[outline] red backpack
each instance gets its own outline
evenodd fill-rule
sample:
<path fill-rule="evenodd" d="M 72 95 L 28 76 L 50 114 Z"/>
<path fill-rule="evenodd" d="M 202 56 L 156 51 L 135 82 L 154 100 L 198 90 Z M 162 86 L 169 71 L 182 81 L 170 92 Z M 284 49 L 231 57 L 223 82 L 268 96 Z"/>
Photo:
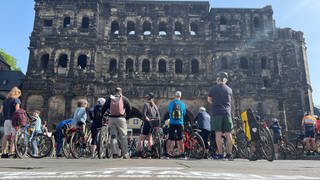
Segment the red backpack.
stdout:
<path fill-rule="evenodd" d="M 15 111 L 12 116 L 12 125 L 15 127 L 21 126 L 25 126 L 27 123 L 27 115 L 26 111 L 22 109 L 19 109 Z"/>
<path fill-rule="evenodd" d="M 113 116 L 123 116 L 125 113 L 123 98 L 124 97 L 120 96 L 117 102 L 114 98 L 109 98 L 111 99 L 110 104 L 110 115 Z"/>

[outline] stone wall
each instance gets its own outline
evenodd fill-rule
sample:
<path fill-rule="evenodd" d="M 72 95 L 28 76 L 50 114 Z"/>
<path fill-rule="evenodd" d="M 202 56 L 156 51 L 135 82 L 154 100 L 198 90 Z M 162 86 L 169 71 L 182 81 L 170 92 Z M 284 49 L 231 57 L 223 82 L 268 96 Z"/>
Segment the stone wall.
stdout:
<path fill-rule="evenodd" d="M 53 123 L 65 118 L 70 118 L 75 107 L 74 102 L 81 97 L 85 97 L 93 105 L 97 97 L 107 97 L 117 85 L 122 87 L 125 95 L 129 97 L 137 111 L 141 110 L 145 95 L 151 92 L 155 93 L 163 116 L 165 116 L 167 105 L 172 98 L 175 90 L 182 90 L 183 98 L 187 105 L 190 116 L 194 116 L 200 106 L 205 106 L 210 109 L 206 101 L 207 92 L 214 83 L 214 77 L 217 72 L 224 71 L 228 72 L 230 76 L 229 84 L 234 91 L 233 110 L 235 116 L 247 108 L 252 108 L 266 120 L 277 116 L 283 123 L 288 122 L 287 127 L 291 130 L 298 129 L 298 123 L 304 111 L 311 111 L 313 106 L 306 54 L 306 50 L 303 33 L 289 28 L 282 29 L 275 27 L 272 8 L 268 6 L 258 9 L 210 8 L 209 2 L 202 2 L 118 1 L 106 0 L 72 1 L 36 0 L 35 10 L 36 12 L 34 28 L 31 36 L 29 65 L 23 89 L 28 108 L 42 107 L 44 117 Z M 36 105 L 29 103 L 35 101 L 35 96 L 42 96 L 43 101 Z"/>

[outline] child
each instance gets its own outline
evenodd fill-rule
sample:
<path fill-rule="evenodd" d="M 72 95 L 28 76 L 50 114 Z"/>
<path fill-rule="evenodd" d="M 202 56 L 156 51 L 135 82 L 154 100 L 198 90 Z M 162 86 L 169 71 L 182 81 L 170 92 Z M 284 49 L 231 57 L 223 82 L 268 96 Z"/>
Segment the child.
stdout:
<path fill-rule="evenodd" d="M 88 104 L 87 100 L 83 99 L 80 99 L 77 104 L 77 108 L 74 113 L 72 125 L 74 127 L 80 128 L 84 129 L 84 125 L 86 124 L 87 116 L 86 109 L 88 105 Z"/>
<path fill-rule="evenodd" d="M 32 119 L 31 123 L 30 123 L 34 130 L 33 131 L 31 137 L 30 135 L 30 140 L 32 144 L 33 150 L 33 156 L 37 156 L 38 154 L 38 148 L 37 146 L 38 144 L 35 138 L 34 140 L 33 137 L 37 134 L 38 134 L 42 133 L 41 126 L 42 122 L 41 124 L 40 112 L 39 110 L 34 110 L 32 113 L 31 119 Z"/>
<path fill-rule="evenodd" d="M 275 153 L 275 159 L 279 159 L 279 143 L 281 139 L 282 135 L 282 131 L 280 126 L 279 123 L 278 119 L 274 118 L 272 119 L 272 123 L 269 129 L 271 129 L 273 132 L 274 149 Z"/>

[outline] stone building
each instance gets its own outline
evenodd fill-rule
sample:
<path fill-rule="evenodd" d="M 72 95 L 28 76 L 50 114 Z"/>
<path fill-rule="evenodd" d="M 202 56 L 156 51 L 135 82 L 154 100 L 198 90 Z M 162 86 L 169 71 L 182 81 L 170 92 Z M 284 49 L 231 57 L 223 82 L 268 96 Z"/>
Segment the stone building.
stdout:
<path fill-rule="evenodd" d="M 312 99 L 307 60 L 305 42 L 302 32 L 293 30 L 289 28 L 277 28 L 274 20 L 272 6 L 266 6 L 260 9 L 218 8 L 210 7 L 209 2 L 205 1 L 183 1 L 95 0 L 35 0 L 35 16 L 34 27 L 30 40 L 30 54 L 26 80 L 23 89 L 24 99 L 27 109 L 37 108 L 43 111 L 43 118 L 52 123 L 71 116 L 75 106 L 75 102 L 80 98 L 86 98 L 93 104 L 98 97 L 109 95 L 116 86 L 122 87 L 125 95 L 129 97 L 135 109 L 131 116 L 139 116 L 143 103 L 145 95 L 151 91 L 155 93 L 164 119 L 166 114 L 167 105 L 172 98 L 176 90 L 181 90 L 188 109 L 188 118 L 192 119 L 197 112 L 199 106 L 204 105 L 208 107 L 206 100 L 208 90 L 214 83 L 216 72 L 225 71 L 229 73 L 230 79 L 229 85 L 233 88 L 234 93 L 233 110 L 235 114 L 250 107 L 264 118 L 278 117 L 291 130 L 298 129 L 300 119 L 304 111 L 312 111 L 313 103 Z"/>

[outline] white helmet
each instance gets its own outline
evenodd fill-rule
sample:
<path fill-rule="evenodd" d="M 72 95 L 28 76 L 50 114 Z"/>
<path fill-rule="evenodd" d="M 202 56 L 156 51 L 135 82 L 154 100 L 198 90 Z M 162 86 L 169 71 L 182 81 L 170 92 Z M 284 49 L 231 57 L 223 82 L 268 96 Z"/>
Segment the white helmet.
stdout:
<path fill-rule="evenodd" d="M 101 105 L 105 105 L 104 104 L 106 101 L 106 99 L 101 97 L 102 98 L 98 98 L 97 103 L 97 104 Z"/>
<path fill-rule="evenodd" d="M 275 123 L 280 121 L 276 118 L 272 118 L 272 123 Z"/>

